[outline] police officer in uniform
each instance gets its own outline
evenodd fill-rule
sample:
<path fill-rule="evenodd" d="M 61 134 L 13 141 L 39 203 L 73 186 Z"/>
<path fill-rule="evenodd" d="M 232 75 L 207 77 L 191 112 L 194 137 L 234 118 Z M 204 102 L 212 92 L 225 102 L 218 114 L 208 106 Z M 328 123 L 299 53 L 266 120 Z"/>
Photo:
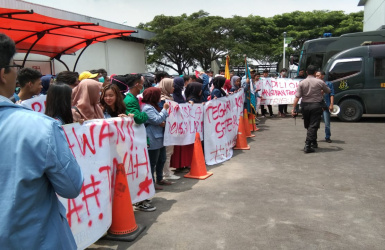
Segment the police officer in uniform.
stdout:
<path fill-rule="evenodd" d="M 316 71 L 316 66 L 310 65 L 307 69 L 307 78 L 301 81 L 298 86 L 294 101 L 293 108 L 291 112 L 293 117 L 297 115 L 296 111 L 296 107 L 300 98 L 302 98 L 301 104 L 302 112 L 304 120 L 304 126 L 307 130 L 307 133 L 304 150 L 305 153 L 310 153 L 316 151 L 313 149 L 318 147 L 317 140 L 317 132 L 320 126 L 321 116 L 323 112 L 323 93 L 330 93 L 330 90 L 325 83 L 321 80 L 315 77 Z"/>

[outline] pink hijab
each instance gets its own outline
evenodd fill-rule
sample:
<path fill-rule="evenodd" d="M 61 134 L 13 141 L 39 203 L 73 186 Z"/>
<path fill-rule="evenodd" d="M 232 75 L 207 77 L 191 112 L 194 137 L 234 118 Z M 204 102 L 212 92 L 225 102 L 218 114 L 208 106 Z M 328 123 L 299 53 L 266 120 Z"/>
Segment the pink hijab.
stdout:
<path fill-rule="evenodd" d="M 169 78 L 163 78 L 160 82 L 158 87 L 161 89 L 161 100 L 170 100 L 172 101 L 173 99 L 171 95 L 171 93 L 174 83 L 173 79 Z"/>
<path fill-rule="evenodd" d="M 77 112 L 78 110 L 83 119 L 87 120 L 94 119 L 100 119 L 104 118 L 103 112 L 100 106 L 99 107 L 100 98 L 101 84 L 95 80 L 89 79 L 85 79 L 77 86 L 73 89 L 72 96 L 72 105 L 77 107 Z"/>

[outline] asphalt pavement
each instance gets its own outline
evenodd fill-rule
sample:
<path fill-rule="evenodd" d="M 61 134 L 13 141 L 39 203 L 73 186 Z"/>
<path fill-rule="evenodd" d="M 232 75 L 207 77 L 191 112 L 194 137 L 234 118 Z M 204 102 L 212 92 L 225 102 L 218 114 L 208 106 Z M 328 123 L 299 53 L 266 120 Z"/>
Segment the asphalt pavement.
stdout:
<path fill-rule="evenodd" d="M 234 156 L 229 161 L 207 168 L 213 175 L 205 180 L 182 178 L 158 192 L 152 200 L 152 204 L 158 208 L 153 212 L 135 211 L 136 222 L 148 228 L 133 242 L 124 242 L 100 240 L 88 249 L 265 249 L 385 249 L 385 132 L 385 116 L 377 117 L 368 116 L 356 123 L 342 123 L 336 117 L 331 118 L 332 144 L 324 141 L 324 124 L 318 132 L 318 148 L 315 153 L 304 154 L 303 149 L 306 132 L 300 115 L 296 120 L 289 117 L 283 118 L 261 118 L 258 127 L 261 131 L 253 132 L 257 137 L 247 139 L 251 150 L 234 151 Z"/>

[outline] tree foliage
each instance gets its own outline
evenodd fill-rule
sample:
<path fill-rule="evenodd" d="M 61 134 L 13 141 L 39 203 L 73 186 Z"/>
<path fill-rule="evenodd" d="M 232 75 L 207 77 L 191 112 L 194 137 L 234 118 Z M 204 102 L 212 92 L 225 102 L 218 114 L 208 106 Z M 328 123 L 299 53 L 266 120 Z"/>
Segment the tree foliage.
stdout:
<path fill-rule="evenodd" d="M 347 14 L 342 11 L 318 11 L 306 12 L 296 11 L 267 18 L 251 15 L 247 17 L 235 16 L 231 18 L 225 18 L 218 16 L 211 16 L 206 12 L 202 10 L 188 16 L 184 14 L 180 16 L 156 16 L 150 23 L 142 24 L 137 27 L 156 33 L 155 37 L 147 44 L 148 52 L 148 63 L 167 67 L 176 71 L 180 74 L 188 73 L 191 68 L 195 69 L 198 65 L 204 69 L 209 69 L 212 61 L 224 59 L 226 55 L 230 55 L 232 65 L 239 65 L 244 63 L 244 55 L 257 61 L 261 64 L 271 64 L 282 60 L 283 32 L 287 32 L 287 37 L 293 38 L 286 51 L 287 55 L 299 52 L 304 42 L 311 39 L 320 38 L 325 33 L 332 33 L 334 37 L 342 34 L 362 31 L 363 11 Z"/>

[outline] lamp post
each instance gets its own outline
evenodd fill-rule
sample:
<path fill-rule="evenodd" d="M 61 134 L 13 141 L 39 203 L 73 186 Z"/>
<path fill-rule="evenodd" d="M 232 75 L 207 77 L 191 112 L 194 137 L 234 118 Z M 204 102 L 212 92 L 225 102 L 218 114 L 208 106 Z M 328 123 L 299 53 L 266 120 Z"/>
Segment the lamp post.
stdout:
<path fill-rule="evenodd" d="M 283 38 L 284 36 L 283 45 L 283 68 L 285 68 L 285 52 L 286 38 L 286 32 L 283 32 Z"/>

